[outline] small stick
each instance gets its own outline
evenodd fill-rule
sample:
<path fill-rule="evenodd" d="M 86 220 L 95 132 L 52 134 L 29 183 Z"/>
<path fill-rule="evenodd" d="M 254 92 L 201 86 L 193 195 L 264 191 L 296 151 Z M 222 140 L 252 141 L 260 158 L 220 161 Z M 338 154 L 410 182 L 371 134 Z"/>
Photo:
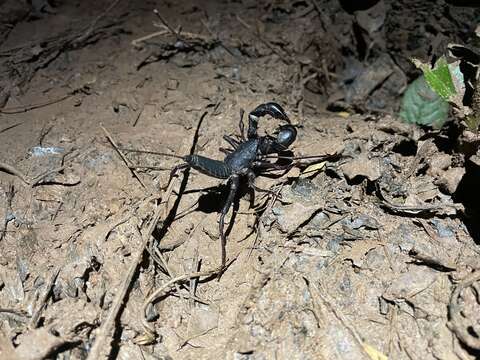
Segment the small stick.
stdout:
<path fill-rule="evenodd" d="M 237 58 L 237 56 L 229 47 L 224 44 L 222 40 L 220 40 L 219 36 L 212 31 L 207 23 L 207 22 L 202 19 L 201 21 L 204 26 L 210 34 L 212 37 L 214 41 L 218 41 L 221 47 L 225 49 L 232 57 Z"/>
<path fill-rule="evenodd" d="M 145 328 L 149 333 L 154 334 L 156 333 L 154 329 L 147 322 L 145 316 L 148 305 L 156 300 L 164 291 L 166 289 L 179 282 L 195 278 L 212 276 L 212 275 L 220 273 L 224 268 L 223 265 L 219 267 L 214 269 L 203 271 L 194 272 L 189 274 L 184 274 L 172 279 L 156 290 L 145 300 L 143 307 L 143 317 L 142 322 Z M 229 267 L 228 266 L 234 261 L 232 260 L 227 263 L 225 267 Z"/>
<path fill-rule="evenodd" d="M 107 341 L 110 337 L 118 314 L 122 306 L 131 282 L 139 264 L 143 256 L 143 253 L 147 245 L 150 240 L 150 236 L 145 236 L 141 245 L 135 257 L 128 270 L 123 282 L 120 287 L 120 290 L 115 297 L 114 301 L 105 320 L 102 324 L 97 335 L 95 342 L 86 360 L 96 360 L 102 358 L 101 355 L 110 350 L 110 344 L 107 344 Z M 157 211 L 162 207 L 158 207 L 157 210 Z"/>
<path fill-rule="evenodd" d="M 153 232 L 160 218 L 162 210 L 162 206 L 158 205 L 146 233 L 144 235 L 142 243 L 127 272 L 119 291 L 116 296 L 110 309 L 109 314 L 100 328 L 95 341 L 89 354 L 86 360 L 96 360 L 101 358 L 102 350 L 105 354 L 105 347 L 111 344 L 106 344 L 107 340 L 111 336 L 114 324 L 117 317 L 134 276 L 141 261 L 149 243 Z M 173 186 L 173 182 L 169 186 L 165 193 L 161 194 L 163 199 L 164 196 L 168 197 L 172 190 Z M 168 207 L 168 202 L 164 202 L 164 207 Z"/>
<path fill-rule="evenodd" d="M 353 338 L 357 344 L 359 349 L 365 355 L 365 358 L 368 358 L 368 354 L 365 350 L 364 344 L 360 336 L 356 330 L 347 320 L 345 316 L 341 310 L 335 306 L 333 302 L 329 298 L 328 294 L 323 287 L 320 289 L 306 277 L 304 277 L 304 281 L 306 282 L 307 288 L 315 304 L 318 301 L 315 299 L 315 295 L 319 297 L 323 303 L 331 312 L 339 322 L 350 334 Z M 317 314 L 318 318 L 321 317 Z"/>
<path fill-rule="evenodd" d="M 4 238 L 7 231 L 8 223 L 10 219 L 9 218 L 9 213 L 11 212 L 12 208 L 12 204 L 13 198 L 15 194 L 14 187 L 12 183 L 11 183 L 7 185 L 8 189 L 8 190 L 5 191 L 6 202 L 5 200 L 5 216 L 3 226 L 3 228 L 0 234 L 0 242 Z"/>
<path fill-rule="evenodd" d="M 195 303 L 195 292 L 198 280 L 198 278 L 191 278 L 190 281 L 190 295 L 189 304 L 191 311 L 194 307 Z M 199 257 L 198 246 L 194 249 L 194 254 L 192 262 L 192 271 L 199 271 Z"/>
<path fill-rule="evenodd" d="M 186 38 L 192 40 L 200 40 L 208 42 L 209 41 L 214 41 L 217 39 L 212 39 L 211 37 L 204 35 L 201 34 L 184 31 L 180 31 L 176 30 L 181 34 L 182 38 Z M 167 29 L 167 27 L 166 26 L 162 24 L 158 24 L 154 23 L 153 25 L 160 28 Z M 165 34 L 161 34 L 164 35 L 170 34 L 172 33 L 168 30 Z"/>
<path fill-rule="evenodd" d="M 152 10 L 166 28 L 179 39 L 182 40 L 179 33 L 169 25 L 167 21 L 162 17 L 157 9 Z"/>
<path fill-rule="evenodd" d="M 69 93 L 56 99 L 47 101 L 40 103 L 25 106 L 0 109 L 0 113 L 5 114 L 15 114 L 27 112 L 33 110 L 54 104 L 65 100 L 73 96 L 75 92 L 71 92 Z M 9 129 L 10 127 L 3 130 L 2 131 L 2 132 Z M 13 127 L 16 126 L 15 124 Z M 18 124 L 19 125 L 22 123 Z"/>
<path fill-rule="evenodd" d="M 19 123 L 14 124 L 6 127 L 0 130 L 0 134 L 16 127 L 22 124 L 23 124 L 23 122 L 19 122 Z"/>
<path fill-rule="evenodd" d="M 94 30 L 97 23 L 106 15 L 118 4 L 120 0 L 114 0 L 108 7 L 105 11 L 100 14 L 94 19 L 86 30 L 84 34 L 76 39 L 75 39 L 74 43 L 78 44 L 87 39 L 91 34 Z"/>
<path fill-rule="evenodd" d="M 3 313 L 9 314 L 13 316 L 15 320 L 20 322 L 25 323 L 27 322 L 26 319 L 29 318 L 29 314 L 25 312 L 22 310 L 18 310 L 6 308 L 0 308 L 0 314 Z"/>
<path fill-rule="evenodd" d="M 122 152 L 118 146 L 116 144 L 109 132 L 102 126 L 101 127 L 102 129 L 105 133 L 107 138 L 122 159 L 124 161 L 128 168 L 134 176 L 137 179 L 144 189 L 147 189 L 146 185 L 144 184 L 139 175 L 135 170 L 131 168 L 132 164 L 130 162 Z"/>
<path fill-rule="evenodd" d="M 166 260 L 162 253 L 157 248 L 156 255 L 160 261 L 162 266 L 163 266 L 167 273 L 167 274 L 170 278 L 174 278 L 173 273 Z M 182 299 L 183 300 L 185 299 L 183 295 L 178 284 L 175 284 L 175 287 L 177 292 Z"/>
<path fill-rule="evenodd" d="M 0 171 L 3 170 L 3 171 L 15 176 L 16 176 L 22 180 L 26 185 L 30 185 L 30 182 L 26 176 L 20 171 L 13 166 L 2 162 L 0 162 Z"/>
<path fill-rule="evenodd" d="M 31 182 L 30 186 L 33 187 L 34 187 L 40 183 L 45 178 L 50 175 L 54 173 L 57 173 L 63 171 L 66 167 L 66 165 L 64 165 L 57 168 L 50 170 L 47 171 L 42 174 L 39 175 L 32 179 Z"/>
<path fill-rule="evenodd" d="M 319 155 L 299 156 L 291 156 L 271 155 L 266 155 L 262 156 L 262 159 L 283 159 L 294 160 L 313 159 L 324 160 L 334 158 L 337 156 L 333 155 L 323 154 L 325 155 Z"/>
<path fill-rule="evenodd" d="M 140 111 L 136 117 L 136 118 L 132 126 L 133 127 L 135 127 L 137 124 L 140 118 L 144 111 L 144 107 L 142 107 L 141 111 Z"/>
<path fill-rule="evenodd" d="M 187 338 L 183 338 L 180 336 L 178 336 L 182 339 L 182 343 L 178 346 L 177 351 L 181 350 L 182 348 L 193 340 L 204 335 L 205 335 L 214 329 L 218 327 L 219 326 L 215 326 L 215 327 L 210 328 L 203 331 L 201 333 L 195 334 Z"/>
<path fill-rule="evenodd" d="M 161 24 L 160 23 L 161 28 L 165 29 L 164 30 L 158 31 L 133 40 L 131 43 L 132 46 L 136 47 L 140 46 L 140 43 L 148 40 L 152 38 L 171 34 L 171 32 L 165 25 Z M 210 37 L 195 33 L 182 31 L 181 33 L 181 37 L 193 40 L 201 40 L 207 42 L 212 40 Z M 154 26 L 158 26 L 158 25 L 154 23 Z"/>
<path fill-rule="evenodd" d="M 325 15 L 320 6 L 316 0 L 311 0 L 314 6 L 318 13 L 321 20 L 322 24 L 321 24 L 324 31 L 326 31 L 326 26 L 327 28 L 330 24 L 330 20 L 329 22 L 328 19 Z"/>
<path fill-rule="evenodd" d="M 39 320 L 42 313 L 45 307 L 52 289 L 59 274 L 61 269 L 60 267 L 57 267 L 50 278 L 48 283 L 47 284 L 42 297 L 40 301 L 40 304 L 30 320 L 30 329 L 34 329 L 38 327 Z"/>
<path fill-rule="evenodd" d="M 274 53 L 278 56 L 279 56 L 280 60 L 286 64 L 286 65 L 290 65 L 293 61 L 290 55 L 288 54 L 282 54 L 278 49 L 262 36 L 261 35 L 258 31 L 253 31 L 251 26 L 247 23 L 237 14 L 236 17 L 239 22 L 254 35 L 266 46 Z"/>
<path fill-rule="evenodd" d="M 106 342 L 110 337 L 117 317 L 123 304 L 124 300 L 134 276 L 151 239 L 154 230 L 161 216 L 162 210 L 164 214 L 168 214 L 168 198 L 172 192 L 174 183 L 171 180 L 166 191 L 162 193 L 160 198 L 166 198 L 167 201 L 163 202 L 163 207 L 159 204 L 156 209 L 153 217 L 146 232 L 143 236 L 143 241 L 134 259 L 129 268 L 119 291 L 116 296 L 110 309 L 109 314 L 100 328 L 95 341 L 89 354 L 86 360 L 96 360 L 100 358 L 102 353 L 106 353 L 105 348 L 107 346 Z M 102 127 L 104 131 L 108 134 L 108 132 Z"/>
<path fill-rule="evenodd" d="M 409 206 L 397 205 L 390 202 L 386 200 L 381 200 L 381 204 L 390 210 L 394 212 L 399 213 L 418 214 L 423 212 L 434 213 L 441 210 L 452 209 L 456 211 L 461 210 L 461 206 L 456 206 L 456 204 L 449 204 L 431 205 L 427 205 Z"/>
<path fill-rule="evenodd" d="M 132 40 L 131 45 L 135 47 L 138 47 L 139 43 L 140 43 L 155 37 L 165 35 L 170 33 L 170 31 L 164 30 L 156 32 L 155 32 L 139 38 Z"/>

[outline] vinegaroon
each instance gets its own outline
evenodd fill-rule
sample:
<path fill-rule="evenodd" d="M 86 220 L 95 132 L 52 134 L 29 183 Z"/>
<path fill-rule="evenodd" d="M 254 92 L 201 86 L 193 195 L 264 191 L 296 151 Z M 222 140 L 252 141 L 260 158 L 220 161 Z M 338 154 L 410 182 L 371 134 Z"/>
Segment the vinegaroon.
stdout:
<path fill-rule="evenodd" d="M 176 156 L 167 154 L 158 154 L 182 158 L 184 163 L 177 166 L 171 171 L 170 180 L 178 171 L 188 168 L 192 168 L 206 175 L 220 179 L 228 179 L 230 190 L 225 204 L 222 209 L 219 221 L 219 230 L 221 241 L 221 252 L 222 268 L 226 263 L 226 236 L 224 230 L 225 217 L 232 205 L 240 185 L 241 178 L 248 180 L 248 184 L 253 190 L 271 193 L 271 191 L 259 188 L 254 184 L 257 174 L 270 170 L 287 170 L 291 165 L 266 160 L 272 157 L 267 155 L 277 154 L 278 158 L 282 158 L 281 154 L 292 153 L 287 149 L 296 140 L 297 130 L 290 123 L 289 119 L 283 108 L 278 103 L 270 102 L 260 105 L 248 114 L 248 128 L 245 135 L 243 116 L 241 116 L 239 124 L 240 134 L 234 137 L 225 135 L 224 140 L 233 148 L 229 149 L 221 148 L 220 151 L 224 152 L 226 156 L 223 161 L 215 160 L 199 155 Z M 267 115 L 288 123 L 286 125 L 282 125 L 271 135 L 259 136 L 257 131 L 259 118 Z"/>

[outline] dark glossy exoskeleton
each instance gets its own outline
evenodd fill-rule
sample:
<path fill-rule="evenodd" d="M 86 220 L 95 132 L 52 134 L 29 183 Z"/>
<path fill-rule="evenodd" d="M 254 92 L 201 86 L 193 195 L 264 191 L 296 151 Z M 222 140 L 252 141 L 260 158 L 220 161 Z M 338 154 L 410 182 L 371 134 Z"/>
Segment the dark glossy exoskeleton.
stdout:
<path fill-rule="evenodd" d="M 224 219 L 232 204 L 240 184 L 240 178 L 246 178 L 250 187 L 257 191 L 270 192 L 256 187 L 254 183 L 257 172 L 270 169 L 277 170 L 285 169 L 288 165 L 282 165 L 265 160 L 265 156 L 271 154 L 281 154 L 295 141 L 297 134 L 296 128 L 291 125 L 288 117 L 282 107 L 276 103 L 270 102 L 258 106 L 255 110 L 249 113 L 247 134 L 245 135 L 243 119 L 240 119 L 240 135 L 236 137 L 223 136 L 232 149 L 219 149 L 227 154 L 223 161 L 215 160 L 199 155 L 190 155 L 182 157 L 186 163 L 176 167 L 175 171 L 181 168 L 190 167 L 206 175 L 221 179 L 228 179 L 230 189 L 228 197 L 220 215 L 219 228 L 221 241 L 222 267 L 226 262 L 226 237 L 224 231 Z M 257 132 L 258 118 L 268 115 L 287 122 L 289 124 L 280 126 L 273 135 L 259 136 Z"/>

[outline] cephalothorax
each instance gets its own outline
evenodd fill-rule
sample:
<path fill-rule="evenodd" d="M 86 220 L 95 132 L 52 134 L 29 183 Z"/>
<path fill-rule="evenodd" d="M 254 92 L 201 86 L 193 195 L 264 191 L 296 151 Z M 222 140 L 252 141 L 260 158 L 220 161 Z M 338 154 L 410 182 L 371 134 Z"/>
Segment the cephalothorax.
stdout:
<path fill-rule="evenodd" d="M 288 117 L 282 107 L 278 103 L 269 102 L 258 106 L 255 110 L 249 113 L 247 134 L 245 135 L 243 119 L 240 119 L 240 135 L 235 137 L 229 136 L 223 136 L 232 149 L 219 149 L 227 154 L 223 161 L 215 160 L 199 155 L 188 155 L 183 157 L 185 163 L 176 167 L 174 171 L 184 168 L 190 167 L 206 175 L 221 179 L 228 179 L 230 189 L 228 197 L 221 212 L 219 224 L 219 229 L 221 241 L 222 267 L 226 262 L 226 237 L 224 231 L 224 219 L 232 204 L 240 184 L 241 178 L 246 178 L 250 187 L 257 191 L 270 192 L 256 187 L 254 183 L 256 172 L 285 169 L 288 165 L 281 165 L 267 160 L 267 156 L 271 154 L 282 154 L 295 141 L 297 134 L 296 128 L 291 125 Z M 287 122 L 289 124 L 280 126 L 273 135 L 259 136 L 257 132 L 258 118 L 268 115 Z"/>

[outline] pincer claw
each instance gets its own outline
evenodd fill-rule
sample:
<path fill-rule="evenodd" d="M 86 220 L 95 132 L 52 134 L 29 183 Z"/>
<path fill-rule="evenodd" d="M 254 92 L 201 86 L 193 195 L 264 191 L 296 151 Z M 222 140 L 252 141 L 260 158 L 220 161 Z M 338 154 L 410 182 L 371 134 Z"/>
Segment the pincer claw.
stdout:
<path fill-rule="evenodd" d="M 249 117 L 253 117 L 257 118 L 262 116 L 269 115 L 277 119 L 285 120 L 285 121 L 289 122 L 289 119 L 284 109 L 278 104 L 274 102 L 270 102 L 259 105 L 255 110 L 253 110 L 249 115 Z"/>

